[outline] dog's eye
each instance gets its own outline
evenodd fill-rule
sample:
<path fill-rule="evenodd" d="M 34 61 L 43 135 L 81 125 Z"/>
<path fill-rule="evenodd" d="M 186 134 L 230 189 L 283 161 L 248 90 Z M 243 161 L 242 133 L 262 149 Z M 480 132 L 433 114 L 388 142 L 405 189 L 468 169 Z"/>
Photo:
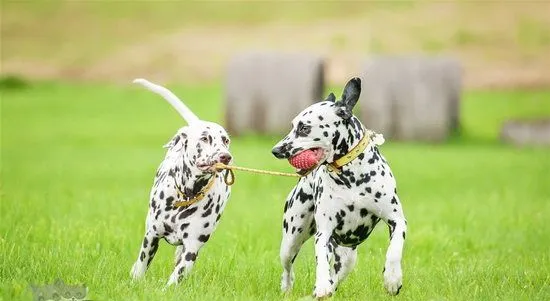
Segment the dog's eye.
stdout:
<path fill-rule="evenodd" d="M 200 138 L 200 142 L 201 141 L 205 143 L 208 143 L 208 137 L 204 136 Z"/>
<path fill-rule="evenodd" d="M 222 137 L 222 142 L 226 145 L 228 145 L 230 141 L 229 140 L 227 137 Z"/>
<path fill-rule="evenodd" d="M 304 124 L 300 124 L 298 127 L 297 132 L 303 134 L 309 134 L 311 128 L 312 127 Z"/>
<path fill-rule="evenodd" d="M 296 128 L 296 132 L 298 132 L 298 133 L 302 132 L 303 128 L 304 128 L 304 124 L 301 122 L 299 122 Z"/>

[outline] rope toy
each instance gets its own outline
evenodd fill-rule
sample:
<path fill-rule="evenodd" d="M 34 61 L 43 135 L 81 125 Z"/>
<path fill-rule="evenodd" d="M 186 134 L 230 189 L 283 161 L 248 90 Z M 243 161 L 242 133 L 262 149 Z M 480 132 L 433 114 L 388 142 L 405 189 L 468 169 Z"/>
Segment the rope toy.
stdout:
<path fill-rule="evenodd" d="M 382 145 L 385 141 L 384 136 L 371 130 L 365 129 L 365 135 L 358 144 L 343 157 L 335 162 L 334 162 L 329 165 L 331 170 L 337 170 L 350 162 L 358 156 L 366 147 L 371 140 L 376 145 Z M 272 175 L 276 176 L 297 177 L 299 178 L 305 176 L 294 173 L 277 172 L 243 167 L 231 165 L 226 165 L 222 163 L 216 163 L 214 166 L 215 171 L 228 170 L 224 177 L 225 183 L 230 186 L 235 183 L 235 176 L 233 171 L 237 170 L 260 174 Z M 290 160 L 291 165 L 300 168 L 307 169 L 316 165 L 321 155 L 316 150 L 307 150 L 302 152 L 303 155 L 296 156 Z"/>
<path fill-rule="evenodd" d="M 224 180 L 227 185 L 232 185 L 235 181 L 234 170 L 238 170 L 243 171 L 260 174 L 291 177 L 301 177 L 300 175 L 292 173 L 279 172 L 269 171 L 257 169 L 242 167 L 231 165 L 226 165 L 222 163 L 217 163 L 213 166 L 217 171 L 224 170 L 229 170 L 224 177 Z"/>
<path fill-rule="evenodd" d="M 256 169 L 234 166 L 226 165 L 222 163 L 216 163 L 213 168 L 217 171 L 227 170 L 224 176 L 224 182 L 229 186 L 234 185 L 235 179 L 234 170 L 238 170 L 261 174 L 275 175 L 279 176 L 296 177 L 301 177 L 300 175 L 296 174 L 280 172 L 276 172 Z M 187 207 L 192 205 L 198 202 L 203 199 L 211 188 L 213 187 L 215 176 L 209 180 L 209 181 L 196 195 L 192 197 L 188 197 L 176 183 L 175 186 L 180 197 L 181 197 L 185 200 L 175 202 L 173 206 L 176 207 Z"/>

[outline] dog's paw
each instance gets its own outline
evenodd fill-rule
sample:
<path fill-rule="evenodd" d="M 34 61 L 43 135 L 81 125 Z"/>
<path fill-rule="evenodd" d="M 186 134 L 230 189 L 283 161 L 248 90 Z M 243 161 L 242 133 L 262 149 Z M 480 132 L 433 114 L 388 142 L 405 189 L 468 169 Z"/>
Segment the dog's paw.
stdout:
<path fill-rule="evenodd" d="M 168 287 L 176 285 L 179 283 L 182 277 L 180 276 L 175 272 L 173 273 L 172 273 L 166 285 L 166 287 Z"/>
<path fill-rule="evenodd" d="M 400 290 L 402 287 L 402 273 L 401 269 L 400 264 L 392 264 L 386 266 L 384 272 L 384 284 L 386 289 L 390 295 L 395 295 L 399 294 Z"/>
<path fill-rule="evenodd" d="M 283 272 L 281 279 L 281 291 L 284 293 L 288 293 L 292 290 L 294 279 L 294 274 L 291 272 L 285 272 L 287 271 Z"/>
<path fill-rule="evenodd" d="M 170 281 L 168 281 L 161 289 L 162 292 L 165 293 L 169 291 L 170 289 L 174 289 L 175 285 L 176 284 L 170 284 Z"/>
<path fill-rule="evenodd" d="M 316 286 L 313 293 L 313 297 L 319 299 L 326 299 L 330 298 L 333 294 L 334 291 L 333 286 L 328 283 L 325 285 L 316 285 Z"/>
<path fill-rule="evenodd" d="M 144 265 L 139 263 L 140 262 L 136 262 L 132 267 L 131 271 L 130 272 L 130 277 L 135 280 L 137 280 L 143 277 L 145 273 L 145 269 L 141 266 Z"/>

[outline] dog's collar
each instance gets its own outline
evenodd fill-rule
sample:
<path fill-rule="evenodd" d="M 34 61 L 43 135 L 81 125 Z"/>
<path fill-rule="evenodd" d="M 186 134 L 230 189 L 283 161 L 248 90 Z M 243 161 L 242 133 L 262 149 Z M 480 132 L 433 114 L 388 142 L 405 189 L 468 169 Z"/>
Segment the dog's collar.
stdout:
<path fill-rule="evenodd" d="M 215 181 L 214 181 L 216 177 L 216 174 L 211 177 L 211 178 L 205 186 L 196 194 L 192 197 L 187 196 L 175 182 L 175 187 L 177 191 L 179 196 L 180 196 L 185 200 L 181 201 L 178 201 L 173 204 L 174 207 L 180 207 L 189 206 L 203 199 L 212 187 Z"/>
<path fill-rule="evenodd" d="M 372 139 L 376 144 L 380 145 L 384 142 L 382 136 L 371 131 L 365 129 L 363 138 L 359 142 L 356 146 L 355 146 L 347 153 L 343 156 L 336 160 L 331 163 L 327 163 L 327 170 L 335 172 L 339 174 L 341 167 L 348 164 L 358 157 L 366 148 Z"/>

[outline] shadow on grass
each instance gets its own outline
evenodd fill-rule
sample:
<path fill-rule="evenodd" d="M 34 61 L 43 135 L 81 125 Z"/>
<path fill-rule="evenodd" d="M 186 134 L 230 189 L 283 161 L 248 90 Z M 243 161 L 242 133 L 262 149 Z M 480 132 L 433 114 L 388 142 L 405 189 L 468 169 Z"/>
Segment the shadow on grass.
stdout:
<path fill-rule="evenodd" d="M 7 90 L 19 90 L 24 89 L 30 87 L 30 82 L 26 80 L 21 77 L 14 75 L 5 75 L 0 77 L 0 91 Z"/>

